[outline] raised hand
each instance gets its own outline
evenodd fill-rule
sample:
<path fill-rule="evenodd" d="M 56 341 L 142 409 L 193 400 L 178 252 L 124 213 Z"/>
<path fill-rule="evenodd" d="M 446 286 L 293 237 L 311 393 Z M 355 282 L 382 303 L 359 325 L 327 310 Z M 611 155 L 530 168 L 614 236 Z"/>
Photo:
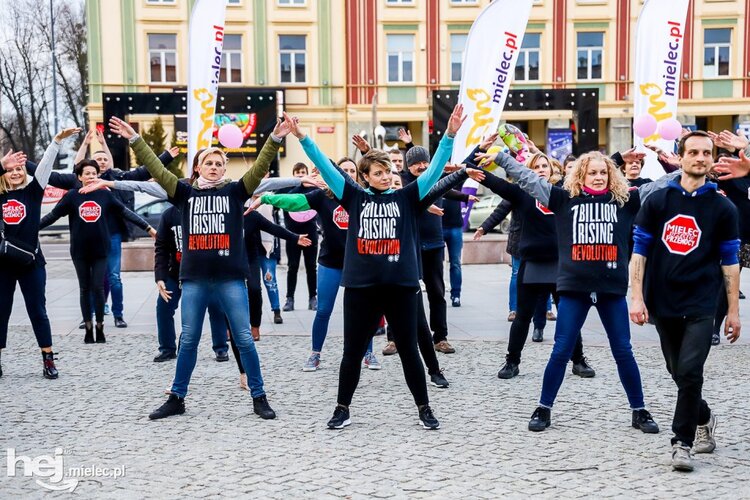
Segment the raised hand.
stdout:
<path fill-rule="evenodd" d="M 90 143 L 93 139 L 95 135 L 95 131 L 92 127 L 86 134 L 83 141 L 84 144 L 90 144 Z"/>
<path fill-rule="evenodd" d="M 303 247 L 307 247 L 311 246 L 312 242 L 308 237 L 307 239 L 307 234 L 300 234 L 298 240 L 298 245 Z"/>
<path fill-rule="evenodd" d="M 254 199 L 242 215 L 246 215 L 245 216 L 255 210 L 263 204 L 263 203 L 260 196 L 258 196 L 258 197 Z"/>
<path fill-rule="evenodd" d="M 68 128 L 61 130 L 55 137 L 55 141 L 59 142 L 73 135 L 81 132 L 83 130 L 80 128 Z"/>
<path fill-rule="evenodd" d="M 739 158 L 723 157 L 714 165 L 713 170 L 714 171 L 720 174 L 718 178 L 720 180 L 728 180 L 745 177 L 750 173 L 750 159 L 745 155 L 744 151 L 740 151 Z"/>
<path fill-rule="evenodd" d="M 109 181 L 102 179 L 98 179 L 83 187 L 79 188 L 79 193 L 86 194 L 98 190 L 109 188 L 114 188 L 114 181 Z"/>
<path fill-rule="evenodd" d="M 363 155 L 367 153 L 371 148 L 370 144 L 361 136 L 357 134 L 352 136 L 352 142 Z"/>
<path fill-rule="evenodd" d="M 464 164 L 458 165 L 460 164 L 448 164 L 444 167 L 443 172 L 446 174 L 452 173 L 457 171 L 461 169 L 461 168 L 465 168 Z"/>
<path fill-rule="evenodd" d="M 457 104 L 454 108 L 449 119 L 447 128 L 446 133 L 450 136 L 454 136 L 460 128 L 464 122 L 466 120 L 467 116 L 463 114 L 464 109 L 462 104 Z"/>
<path fill-rule="evenodd" d="M 494 144 L 498 137 L 498 133 L 496 132 L 484 137 L 479 146 L 482 151 L 486 151 Z"/>
<path fill-rule="evenodd" d="M 116 117 L 112 117 L 109 122 L 109 126 L 111 131 L 116 134 L 127 140 L 129 140 L 137 135 L 134 129 L 126 122 L 121 119 Z"/>
<path fill-rule="evenodd" d="M 176 146 L 172 147 L 168 150 L 168 151 L 173 158 L 176 158 L 180 153 L 180 148 Z"/>
<path fill-rule="evenodd" d="M 301 183 L 303 187 L 319 188 L 323 189 L 328 186 L 319 175 L 309 175 L 301 178 Z"/>
<path fill-rule="evenodd" d="M 643 161 L 646 155 L 642 152 L 638 152 L 634 147 L 620 153 L 623 159 L 626 163 L 630 162 L 639 161 Z"/>
<path fill-rule="evenodd" d="M 285 127 L 289 128 L 289 132 L 286 132 L 292 134 L 300 140 L 304 139 L 306 135 L 299 127 L 299 121 L 297 117 L 292 117 L 285 112 L 283 114 L 284 120 L 283 122 Z"/>
<path fill-rule="evenodd" d="M 275 136 L 279 138 L 285 138 L 288 134 L 292 132 L 293 124 L 291 120 L 287 121 L 285 116 L 285 119 L 283 120 L 279 118 L 277 121 L 272 133 Z"/>
<path fill-rule="evenodd" d="M 406 144 L 413 142 L 411 133 L 403 128 L 399 128 L 397 132 L 397 135 L 398 139 Z"/>
<path fill-rule="evenodd" d="M 5 169 L 10 170 L 15 168 L 24 166 L 27 160 L 25 153 L 21 151 L 15 152 L 11 149 L 0 160 L 0 165 Z"/>
<path fill-rule="evenodd" d="M 526 139 L 530 153 L 534 154 L 539 153 L 541 152 L 535 144 L 530 138 Z"/>
<path fill-rule="evenodd" d="M 475 160 L 479 163 L 485 162 L 483 163 L 486 165 L 493 163 L 496 159 L 498 154 L 497 152 L 493 153 L 482 153 L 480 152 L 475 155 Z"/>
<path fill-rule="evenodd" d="M 724 130 L 719 134 L 719 138 L 723 143 L 728 145 L 732 148 L 738 150 L 743 150 L 748 146 L 748 142 L 747 138 L 743 135 L 739 135 L 735 134 L 728 130 Z"/>

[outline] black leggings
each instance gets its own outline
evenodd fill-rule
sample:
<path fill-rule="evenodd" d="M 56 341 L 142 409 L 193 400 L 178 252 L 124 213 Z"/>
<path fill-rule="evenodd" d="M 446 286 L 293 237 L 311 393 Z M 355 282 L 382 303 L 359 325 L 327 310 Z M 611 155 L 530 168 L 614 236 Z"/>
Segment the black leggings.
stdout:
<path fill-rule="evenodd" d="M 316 241 L 309 247 L 301 247 L 295 242 L 286 242 L 286 251 L 288 259 L 287 288 L 286 297 L 293 299 L 295 294 L 297 282 L 297 276 L 299 268 L 301 254 L 304 254 L 304 259 L 309 297 L 311 299 L 317 295 L 317 262 L 318 246 Z M 313 235 L 308 235 L 309 239 L 313 239 Z"/>
<path fill-rule="evenodd" d="M 420 297 L 418 287 L 410 287 L 391 285 L 377 285 L 364 288 L 344 288 L 344 350 L 339 372 L 338 405 L 349 406 L 359 381 L 361 369 L 361 361 L 383 315 L 387 317 L 397 344 L 406 382 L 417 405 L 426 405 L 429 401 L 424 370 L 417 348 L 417 302 Z"/>
<path fill-rule="evenodd" d="M 107 268 L 107 257 L 99 258 L 73 259 L 73 262 L 79 283 L 80 299 L 80 305 L 83 319 L 90 322 L 91 314 L 91 299 L 93 296 L 94 304 L 94 310 L 97 323 L 103 323 L 104 309 L 104 279 Z"/>
<path fill-rule="evenodd" d="M 432 375 L 440 372 L 439 362 L 435 351 L 432 334 L 426 316 L 423 299 L 423 295 L 420 288 L 419 296 L 417 300 L 418 311 L 417 312 L 417 339 L 419 350 L 426 365 L 428 370 L 428 374 Z M 393 332 L 389 322 L 387 328 L 387 341 L 394 341 Z"/>
<path fill-rule="evenodd" d="M 248 262 L 250 271 L 247 283 L 249 305 L 250 317 L 250 323 L 251 327 L 258 327 L 261 325 L 262 315 L 262 306 L 263 302 L 262 297 L 260 264 L 259 259 L 256 258 Z"/>
<path fill-rule="evenodd" d="M 548 295 L 552 294 L 555 304 L 559 302 L 555 284 L 524 284 L 522 278 L 524 265 L 522 262 L 517 281 L 517 304 L 516 317 L 510 327 L 508 350 L 506 361 L 518 364 L 521 358 L 521 354 L 528 336 L 530 324 L 536 308 L 540 300 L 546 302 Z M 575 363 L 580 362 L 583 357 L 583 349 L 581 335 L 579 330 L 571 360 Z"/>

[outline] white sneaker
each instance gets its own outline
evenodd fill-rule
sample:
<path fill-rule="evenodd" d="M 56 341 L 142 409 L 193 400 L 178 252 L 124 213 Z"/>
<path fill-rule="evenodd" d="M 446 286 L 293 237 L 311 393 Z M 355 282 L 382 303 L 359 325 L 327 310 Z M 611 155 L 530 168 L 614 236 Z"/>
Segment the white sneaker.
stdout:
<path fill-rule="evenodd" d="M 672 464 L 673 470 L 690 472 L 694 470 L 694 466 L 689 447 L 680 442 L 676 442 L 672 448 Z"/>
<path fill-rule="evenodd" d="M 709 422 L 705 425 L 697 425 L 693 448 L 694 453 L 710 453 L 715 450 L 716 444 L 714 434 L 717 422 L 713 412 L 711 412 Z"/>
<path fill-rule="evenodd" d="M 382 367 L 381 363 L 380 363 L 372 352 L 370 352 L 365 355 L 364 359 L 364 363 L 367 368 L 371 370 L 380 370 Z"/>

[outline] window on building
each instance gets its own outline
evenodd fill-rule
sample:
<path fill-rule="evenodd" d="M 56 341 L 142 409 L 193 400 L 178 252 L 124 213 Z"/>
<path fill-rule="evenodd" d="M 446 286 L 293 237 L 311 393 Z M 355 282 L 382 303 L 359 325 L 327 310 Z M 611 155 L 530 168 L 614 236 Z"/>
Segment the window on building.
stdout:
<path fill-rule="evenodd" d="M 228 34 L 224 36 L 221 67 L 219 81 L 227 83 L 240 83 L 242 80 L 242 35 L 236 34 Z"/>
<path fill-rule="evenodd" d="M 305 0 L 278 0 L 278 5 L 283 6 L 300 6 L 305 5 Z"/>
<path fill-rule="evenodd" d="M 279 35 L 280 61 L 280 81 L 283 83 L 306 83 L 306 35 Z"/>
<path fill-rule="evenodd" d="M 388 82 L 400 82 L 405 83 L 414 81 L 414 35 L 410 34 L 388 34 L 386 43 L 387 57 L 387 76 Z"/>
<path fill-rule="evenodd" d="M 577 35 L 577 76 L 579 80 L 602 79 L 602 61 L 604 32 L 579 32 Z"/>
<path fill-rule="evenodd" d="M 731 46 L 731 28 L 720 28 L 716 29 L 704 29 L 704 63 L 703 76 L 709 78 L 729 75 Z"/>
<path fill-rule="evenodd" d="M 413 0 L 386 0 L 386 4 L 389 5 L 408 5 L 413 4 Z"/>
<path fill-rule="evenodd" d="M 451 0 L 451 4 L 477 4 L 477 0 Z"/>
<path fill-rule="evenodd" d="M 450 60 L 451 82 L 458 82 L 461 80 L 462 76 L 463 56 L 466 42 L 468 35 L 466 34 L 450 34 Z"/>
<path fill-rule="evenodd" d="M 539 80 L 540 57 L 540 49 L 541 33 L 526 33 L 524 36 L 521 49 L 516 63 L 515 76 L 515 81 L 535 81 Z"/>
<path fill-rule="evenodd" d="M 148 34 L 150 69 L 150 81 L 154 83 L 159 83 L 176 82 L 177 69 L 176 34 Z"/>

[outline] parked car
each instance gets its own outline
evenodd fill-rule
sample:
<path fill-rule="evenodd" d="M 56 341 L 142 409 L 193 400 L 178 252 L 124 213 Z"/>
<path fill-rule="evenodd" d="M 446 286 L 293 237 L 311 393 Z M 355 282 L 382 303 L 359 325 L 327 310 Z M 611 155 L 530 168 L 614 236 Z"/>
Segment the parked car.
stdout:
<path fill-rule="evenodd" d="M 469 216 L 468 227 L 468 231 L 474 231 L 489 217 L 498 205 L 502 202 L 502 198 L 499 195 L 493 194 L 484 197 L 474 204 Z M 494 229 L 504 234 L 507 234 L 510 223 L 510 217 L 506 217 L 506 219 Z"/>
<path fill-rule="evenodd" d="M 154 228 L 158 228 L 162 213 L 171 205 L 168 201 L 158 199 L 143 193 L 135 193 L 135 208 L 134 212 L 143 218 Z M 147 232 L 129 223 L 131 234 L 134 238 L 150 237 Z"/>

